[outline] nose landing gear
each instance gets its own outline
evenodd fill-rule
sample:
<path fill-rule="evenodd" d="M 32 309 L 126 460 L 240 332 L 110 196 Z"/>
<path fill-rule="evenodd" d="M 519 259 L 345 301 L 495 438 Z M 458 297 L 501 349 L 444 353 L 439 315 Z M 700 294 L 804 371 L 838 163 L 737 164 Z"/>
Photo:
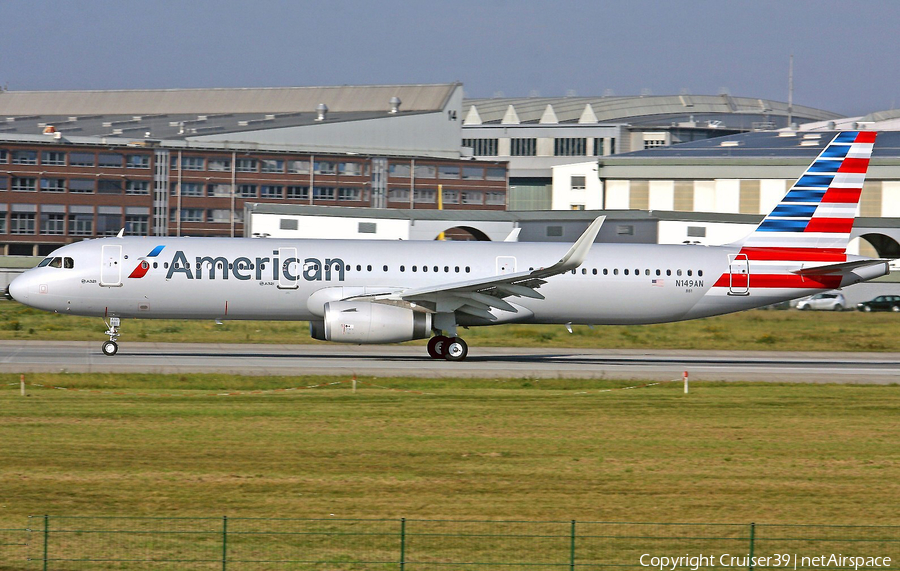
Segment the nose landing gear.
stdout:
<path fill-rule="evenodd" d="M 119 336 L 120 318 L 112 316 L 107 324 L 108 330 L 104 333 L 110 337 L 110 339 L 102 344 L 101 349 L 104 355 L 108 356 L 112 356 L 116 354 L 118 350 L 118 346 L 116 342 Z"/>

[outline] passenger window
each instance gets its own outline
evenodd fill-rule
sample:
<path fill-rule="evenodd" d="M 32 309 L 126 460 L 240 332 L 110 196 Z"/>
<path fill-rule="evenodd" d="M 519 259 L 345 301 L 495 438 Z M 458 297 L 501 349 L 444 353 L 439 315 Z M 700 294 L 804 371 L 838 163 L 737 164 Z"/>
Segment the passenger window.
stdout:
<path fill-rule="evenodd" d="M 367 271 L 370 272 L 372 271 L 372 267 L 371 265 L 367 265 Z"/>
<path fill-rule="evenodd" d="M 598 273 L 597 269 L 595 267 L 592 271 L 593 275 L 597 275 Z"/>
<path fill-rule="evenodd" d="M 413 266 L 412 267 L 412 272 L 417 272 L 417 266 L 415 265 Z"/>
<path fill-rule="evenodd" d="M 465 272 L 468 273 L 470 273 L 470 267 L 468 266 L 465 267 Z"/>
<path fill-rule="evenodd" d="M 650 274 L 650 270 L 648 269 L 645 270 L 645 275 L 649 276 Z"/>
<path fill-rule="evenodd" d="M 362 271 L 362 267 L 361 265 L 357 265 L 356 267 L 356 271 L 360 272 Z"/>
<path fill-rule="evenodd" d="M 449 266 L 444 266 L 444 271 L 445 273 L 449 273 Z"/>
<path fill-rule="evenodd" d="M 669 269 L 666 270 L 666 275 L 669 276 L 671 276 L 672 275 L 672 271 Z"/>
<path fill-rule="evenodd" d="M 687 276 L 692 276 L 692 270 L 687 270 Z"/>
<path fill-rule="evenodd" d="M 613 271 L 613 275 L 618 275 L 618 269 L 614 269 Z"/>
<path fill-rule="evenodd" d="M 587 274 L 587 270 L 586 268 L 582 268 L 582 275 L 586 275 Z"/>
<path fill-rule="evenodd" d="M 457 266 L 455 268 L 455 273 L 459 273 L 460 272 L 460 268 L 461 267 Z"/>
<path fill-rule="evenodd" d="M 403 272 L 405 272 L 405 266 L 403 265 L 400 266 L 400 271 Z"/>
<path fill-rule="evenodd" d="M 388 272 L 388 266 L 386 265 L 383 266 L 383 271 L 386 272 Z"/>
<path fill-rule="evenodd" d="M 608 275 L 608 269 L 604 268 L 603 271 L 603 275 Z"/>
<path fill-rule="evenodd" d="M 682 270 L 678 269 L 676 272 L 677 277 L 682 275 Z"/>
<path fill-rule="evenodd" d="M 629 271 L 628 269 L 624 269 L 624 272 L 623 270 L 624 275 L 629 275 Z"/>
<path fill-rule="evenodd" d="M 698 270 L 697 274 L 699 278 L 703 276 L 703 274 L 702 270 Z"/>

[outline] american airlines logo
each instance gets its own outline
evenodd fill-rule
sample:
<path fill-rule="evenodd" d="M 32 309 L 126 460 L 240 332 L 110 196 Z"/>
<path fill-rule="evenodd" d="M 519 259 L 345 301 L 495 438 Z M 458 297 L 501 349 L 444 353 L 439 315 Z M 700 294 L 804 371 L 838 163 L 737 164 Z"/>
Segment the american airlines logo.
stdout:
<path fill-rule="evenodd" d="M 300 267 L 301 258 L 289 257 L 282 260 L 275 254 L 271 257 L 238 257 L 231 259 L 224 256 L 196 256 L 192 264 L 182 250 L 175 253 L 167 271 L 166 280 L 178 275 L 190 280 L 203 280 L 228 279 L 265 281 L 266 280 L 279 281 L 283 278 L 289 281 L 297 281 L 301 279 L 308 281 L 345 281 L 345 264 L 341 258 L 325 258 L 324 261 L 317 258 L 304 258 Z"/>
<path fill-rule="evenodd" d="M 165 246 L 161 245 L 157 245 L 146 257 L 139 258 L 140 261 L 128 277 L 131 278 L 140 278 L 144 277 L 150 268 L 150 262 L 146 259 L 156 257 L 161 253 Z"/>

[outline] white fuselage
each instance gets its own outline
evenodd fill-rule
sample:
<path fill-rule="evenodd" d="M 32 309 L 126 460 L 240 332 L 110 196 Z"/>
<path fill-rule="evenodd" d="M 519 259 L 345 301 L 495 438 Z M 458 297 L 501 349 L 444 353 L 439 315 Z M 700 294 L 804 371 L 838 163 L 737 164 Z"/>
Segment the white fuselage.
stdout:
<path fill-rule="evenodd" d="M 130 318 L 306 320 L 321 318 L 324 303 L 360 295 L 459 282 L 553 265 L 570 246 L 562 243 L 528 243 L 180 238 L 108 238 L 77 243 L 58 249 L 52 256 L 72 258 L 71 268 L 44 266 L 27 271 L 10 285 L 10 294 L 18 301 L 44 310 L 79 315 Z M 539 290 L 544 299 L 521 297 L 506 298 L 518 311 L 491 310 L 496 320 L 461 315 L 460 325 L 485 325 L 510 322 L 541 323 L 635 324 L 684 320 L 758 307 L 828 289 L 813 280 L 805 287 L 754 287 L 754 276 L 774 272 L 762 262 L 734 266 L 731 259 L 740 248 L 672 245 L 595 244 L 579 269 L 547 278 Z M 870 276 L 856 276 L 831 286 L 846 285 Z M 784 262 L 778 262 L 775 270 L 785 272 Z"/>

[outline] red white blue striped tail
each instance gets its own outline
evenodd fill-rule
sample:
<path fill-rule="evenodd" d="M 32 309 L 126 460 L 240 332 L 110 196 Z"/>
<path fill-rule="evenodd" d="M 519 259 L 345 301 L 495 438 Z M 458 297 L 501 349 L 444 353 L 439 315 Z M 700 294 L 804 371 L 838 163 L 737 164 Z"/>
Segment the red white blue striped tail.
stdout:
<path fill-rule="evenodd" d="M 876 136 L 876 132 L 842 132 L 835 137 L 795 183 L 780 202 L 744 241 L 742 252 L 771 259 L 797 260 L 834 261 L 845 254 L 854 220 L 857 214 L 860 197 Z M 765 253 L 755 250 L 764 249 Z"/>

